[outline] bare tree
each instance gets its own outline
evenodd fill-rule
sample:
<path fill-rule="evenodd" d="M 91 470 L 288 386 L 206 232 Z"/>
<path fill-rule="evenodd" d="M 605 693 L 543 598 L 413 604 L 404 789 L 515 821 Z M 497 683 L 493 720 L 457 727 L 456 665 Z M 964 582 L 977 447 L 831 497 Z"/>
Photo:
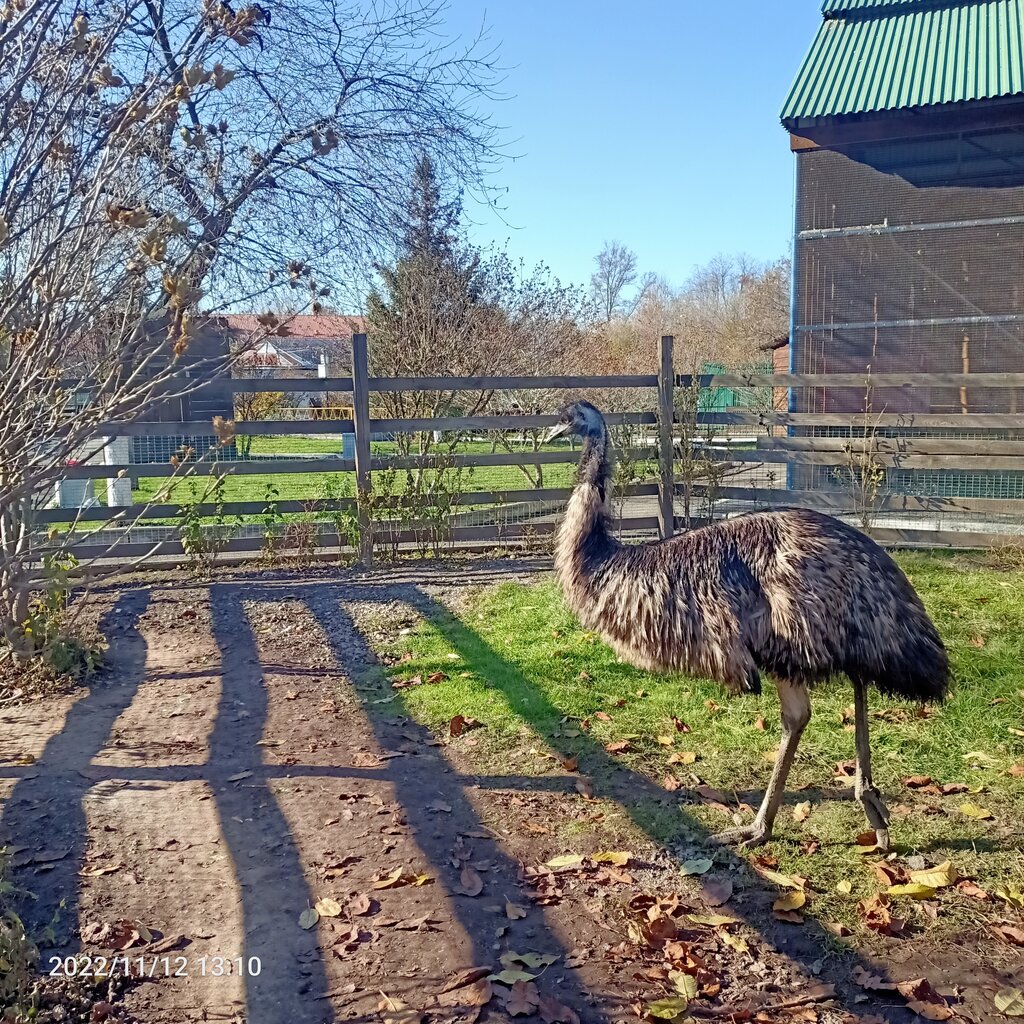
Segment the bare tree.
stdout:
<path fill-rule="evenodd" d="M 606 242 L 601 252 L 595 257 L 596 269 L 591 278 L 591 296 L 602 322 L 608 323 L 619 313 L 628 317 L 632 315 L 656 280 L 653 274 L 645 275 L 631 298 L 627 298 L 628 291 L 638 280 L 636 254 L 619 242 Z"/>
<path fill-rule="evenodd" d="M 319 307 L 331 280 L 346 279 L 388 244 L 411 165 L 426 151 L 456 180 L 481 189 L 496 140 L 476 101 L 490 90 L 492 61 L 475 46 L 456 52 L 442 40 L 439 0 L 332 3 L 327 0 L 269 0 L 236 8 L 221 0 L 136 0 L 86 9 L 56 0 L 27 0 L 0 11 L 0 632 L 8 649 L 27 659 L 39 650 L 27 629 L 32 577 L 42 560 L 66 552 L 71 533 L 47 537 L 35 519 L 72 459 L 90 458 L 119 426 L 146 415 L 156 402 L 184 395 L 231 358 L 192 351 L 197 309 L 260 301 L 271 287 L 291 289 L 293 308 Z"/>

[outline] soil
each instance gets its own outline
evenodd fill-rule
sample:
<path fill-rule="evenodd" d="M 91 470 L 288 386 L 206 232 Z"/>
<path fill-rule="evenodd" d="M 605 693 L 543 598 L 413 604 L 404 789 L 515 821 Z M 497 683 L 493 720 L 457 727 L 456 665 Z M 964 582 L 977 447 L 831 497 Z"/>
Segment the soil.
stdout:
<path fill-rule="evenodd" d="M 100 595 L 101 629 L 111 645 L 106 669 L 90 689 L 0 709 L 0 837 L 13 851 L 13 881 L 25 891 L 20 907 L 32 928 L 49 931 L 41 961 L 78 952 L 128 958 L 156 976 L 132 981 L 109 1008 L 101 999 L 50 1019 L 118 1019 L 163 1024 L 208 1020 L 272 1024 L 369 1020 L 408 1024 L 421 1020 L 507 1020 L 545 997 L 538 1020 L 635 1021 L 647 1003 L 673 990 L 665 965 L 684 954 L 697 959 L 703 993 L 690 1010 L 697 1019 L 842 1022 L 915 1021 L 904 1000 L 867 992 L 851 981 L 855 966 L 903 979 L 926 975 L 964 1021 L 994 1022 L 993 993 L 1024 979 L 1019 960 L 989 961 L 970 937 L 941 946 L 922 940 L 892 940 L 881 963 L 842 949 L 809 918 L 802 928 L 772 920 L 773 886 L 740 882 L 742 859 L 736 858 L 737 897 L 723 909 L 677 901 L 679 852 L 648 844 L 629 865 L 577 865 L 554 875 L 539 867 L 558 853 L 543 823 L 598 814 L 568 775 L 538 779 L 472 774 L 460 744 L 446 744 L 371 696 L 380 692 L 362 682 L 375 657 L 366 639 L 427 600 L 453 604 L 478 586 L 538 570 L 532 563 L 477 563 L 444 569 L 226 576 L 208 584 L 168 579 L 109 588 Z M 527 987 L 490 984 L 491 999 L 480 1009 L 487 982 L 477 980 L 443 993 L 463 969 L 526 970 L 539 977 Z M 688 915 L 724 913 L 742 917 L 748 950 L 721 944 L 714 929 L 689 923 Z M 628 803 L 646 783 L 625 772 L 603 785 L 598 798 Z M 508 953 L 535 954 L 553 961 L 532 969 Z M 318 923 L 299 916 L 324 899 Z"/>

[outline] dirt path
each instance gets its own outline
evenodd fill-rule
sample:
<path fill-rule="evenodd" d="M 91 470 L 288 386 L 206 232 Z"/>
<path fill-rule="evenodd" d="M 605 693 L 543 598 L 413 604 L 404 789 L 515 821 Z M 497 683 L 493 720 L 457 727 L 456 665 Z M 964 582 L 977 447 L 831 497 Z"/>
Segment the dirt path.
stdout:
<path fill-rule="evenodd" d="M 373 657 L 363 636 L 368 624 L 407 605 L 446 599 L 511 571 L 484 568 L 468 572 L 353 577 L 342 580 L 242 579 L 205 586 L 160 585 L 112 594 L 103 627 L 112 640 L 111 671 L 88 694 L 0 712 L 0 838 L 15 845 L 15 880 L 34 895 L 25 913 L 37 928 L 56 921 L 51 951 L 105 951 L 135 940 L 124 954 L 182 972 L 134 985 L 125 998 L 125 1011 L 150 1024 L 219 1020 L 264 1024 L 384 1019 L 389 1024 L 411 1024 L 421 1018 L 400 1013 L 403 1004 L 420 1010 L 435 1002 L 474 1002 L 472 983 L 446 1000 L 442 991 L 459 971 L 475 967 L 523 970 L 509 953 L 531 955 L 547 1022 L 637 1020 L 632 1005 L 665 982 L 666 970 L 629 953 L 622 908 L 646 914 L 678 878 L 672 859 L 653 846 L 637 869 L 539 878 L 540 886 L 524 886 L 524 870 L 552 856 L 542 836 L 532 836 L 525 821 L 595 813 L 567 779 L 473 778 L 425 730 L 372 704 L 359 679 Z M 690 956 L 706 958 L 706 977 L 723 979 L 719 1002 L 776 1004 L 835 981 L 839 1000 L 766 1013 L 762 1020 L 840 1022 L 913 1019 L 903 1008 L 871 1006 L 848 982 L 850 965 L 828 961 L 821 936 L 763 928 L 751 950 L 725 952 L 681 928 Z M 476 1009 L 433 1007 L 431 1019 L 475 1019 Z M 635 778 L 600 796 L 626 803 L 637 795 Z M 485 1019 L 506 1020 L 518 1006 L 503 1008 L 497 985 Z M 300 914 L 324 900 L 320 922 L 300 927 Z"/>

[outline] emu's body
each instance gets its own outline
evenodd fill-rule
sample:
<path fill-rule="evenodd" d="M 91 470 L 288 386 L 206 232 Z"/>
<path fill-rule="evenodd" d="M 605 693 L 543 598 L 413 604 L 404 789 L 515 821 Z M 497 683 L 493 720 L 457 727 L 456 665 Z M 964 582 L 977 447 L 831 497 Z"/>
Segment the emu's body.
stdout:
<path fill-rule="evenodd" d="M 579 433 L 584 439 L 579 478 L 557 537 L 556 570 L 568 603 L 586 627 L 600 633 L 624 660 L 648 670 L 682 671 L 719 680 L 734 692 L 760 692 L 762 670 L 776 679 L 782 706 L 783 740 L 772 781 L 754 825 L 724 837 L 756 843 L 769 838 L 796 747 L 810 716 L 808 685 L 842 672 L 854 683 L 857 713 L 858 795 L 883 847 L 887 845 L 888 813 L 871 781 L 866 692 L 872 683 L 885 692 L 920 701 L 942 700 L 949 682 L 946 651 L 915 590 L 890 556 L 862 533 L 826 515 L 795 509 L 758 513 L 708 526 L 661 543 L 625 547 L 610 535 L 607 496 L 611 467 L 610 443 L 602 416 L 592 405 L 579 403 L 564 412 L 562 431 Z"/>

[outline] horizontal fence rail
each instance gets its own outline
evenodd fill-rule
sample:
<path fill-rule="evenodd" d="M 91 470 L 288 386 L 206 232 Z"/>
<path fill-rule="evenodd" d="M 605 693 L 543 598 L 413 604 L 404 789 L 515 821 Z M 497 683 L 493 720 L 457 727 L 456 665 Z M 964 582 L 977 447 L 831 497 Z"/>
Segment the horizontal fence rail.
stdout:
<path fill-rule="evenodd" d="M 97 430 L 97 454 L 63 469 L 61 486 L 96 483 L 131 499 L 84 508 L 40 507 L 34 518 L 40 529 L 73 528 L 78 558 L 123 561 L 190 557 L 197 536 L 208 537 L 218 555 L 249 556 L 269 544 L 312 544 L 317 551 L 355 549 L 367 563 L 376 548 L 509 544 L 551 537 L 570 491 L 571 466 L 579 460 L 579 444 L 545 445 L 542 440 L 567 392 L 626 394 L 627 411 L 608 411 L 607 422 L 620 439 L 620 479 L 612 502 L 617 528 L 630 536 L 670 537 L 677 528 L 767 508 L 798 507 L 821 510 L 868 529 L 879 542 L 896 545 L 962 547 L 1024 542 L 1024 411 L 1018 412 L 1013 388 L 1024 390 L 1024 373 L 728 373 L 680 375 L 673 368 L 671 337 L 662 340 L 657 374 L 580 376 L 370 377 L 365 335 L 354 337 L 352 377 L 220 377 L 197 389 L 190 419 L 109 423 Z M 242 420 L 232 413 L 233 396 L 275 393 L 290 396 L 286 417 Z M 433 417 L 384 416 L 383 395 L 408 392 L 446 396 Z M 836 396 L 875 394 L 892 388 L 900 405 L 921 405 L 925 412 L 898 410 L 879 400 L 877 410 L 836 411 Z M 802 389 L 822 406 L 822 411 L 793 411 L 789 398 Z M 215 395 L 229 396 L 217 426 L 194 410 L 213 408 Z M 404 491 L 409 474 L 424 474 L 422 494 Z M 866 506 L 864 475 L 870 471 L 881 479 Z M 460 414 L 460 395 L 473 392 L 466 404 L 480 413 Z M 181 529 L 187 518 L 195 536 L 186 544 Z"/>

